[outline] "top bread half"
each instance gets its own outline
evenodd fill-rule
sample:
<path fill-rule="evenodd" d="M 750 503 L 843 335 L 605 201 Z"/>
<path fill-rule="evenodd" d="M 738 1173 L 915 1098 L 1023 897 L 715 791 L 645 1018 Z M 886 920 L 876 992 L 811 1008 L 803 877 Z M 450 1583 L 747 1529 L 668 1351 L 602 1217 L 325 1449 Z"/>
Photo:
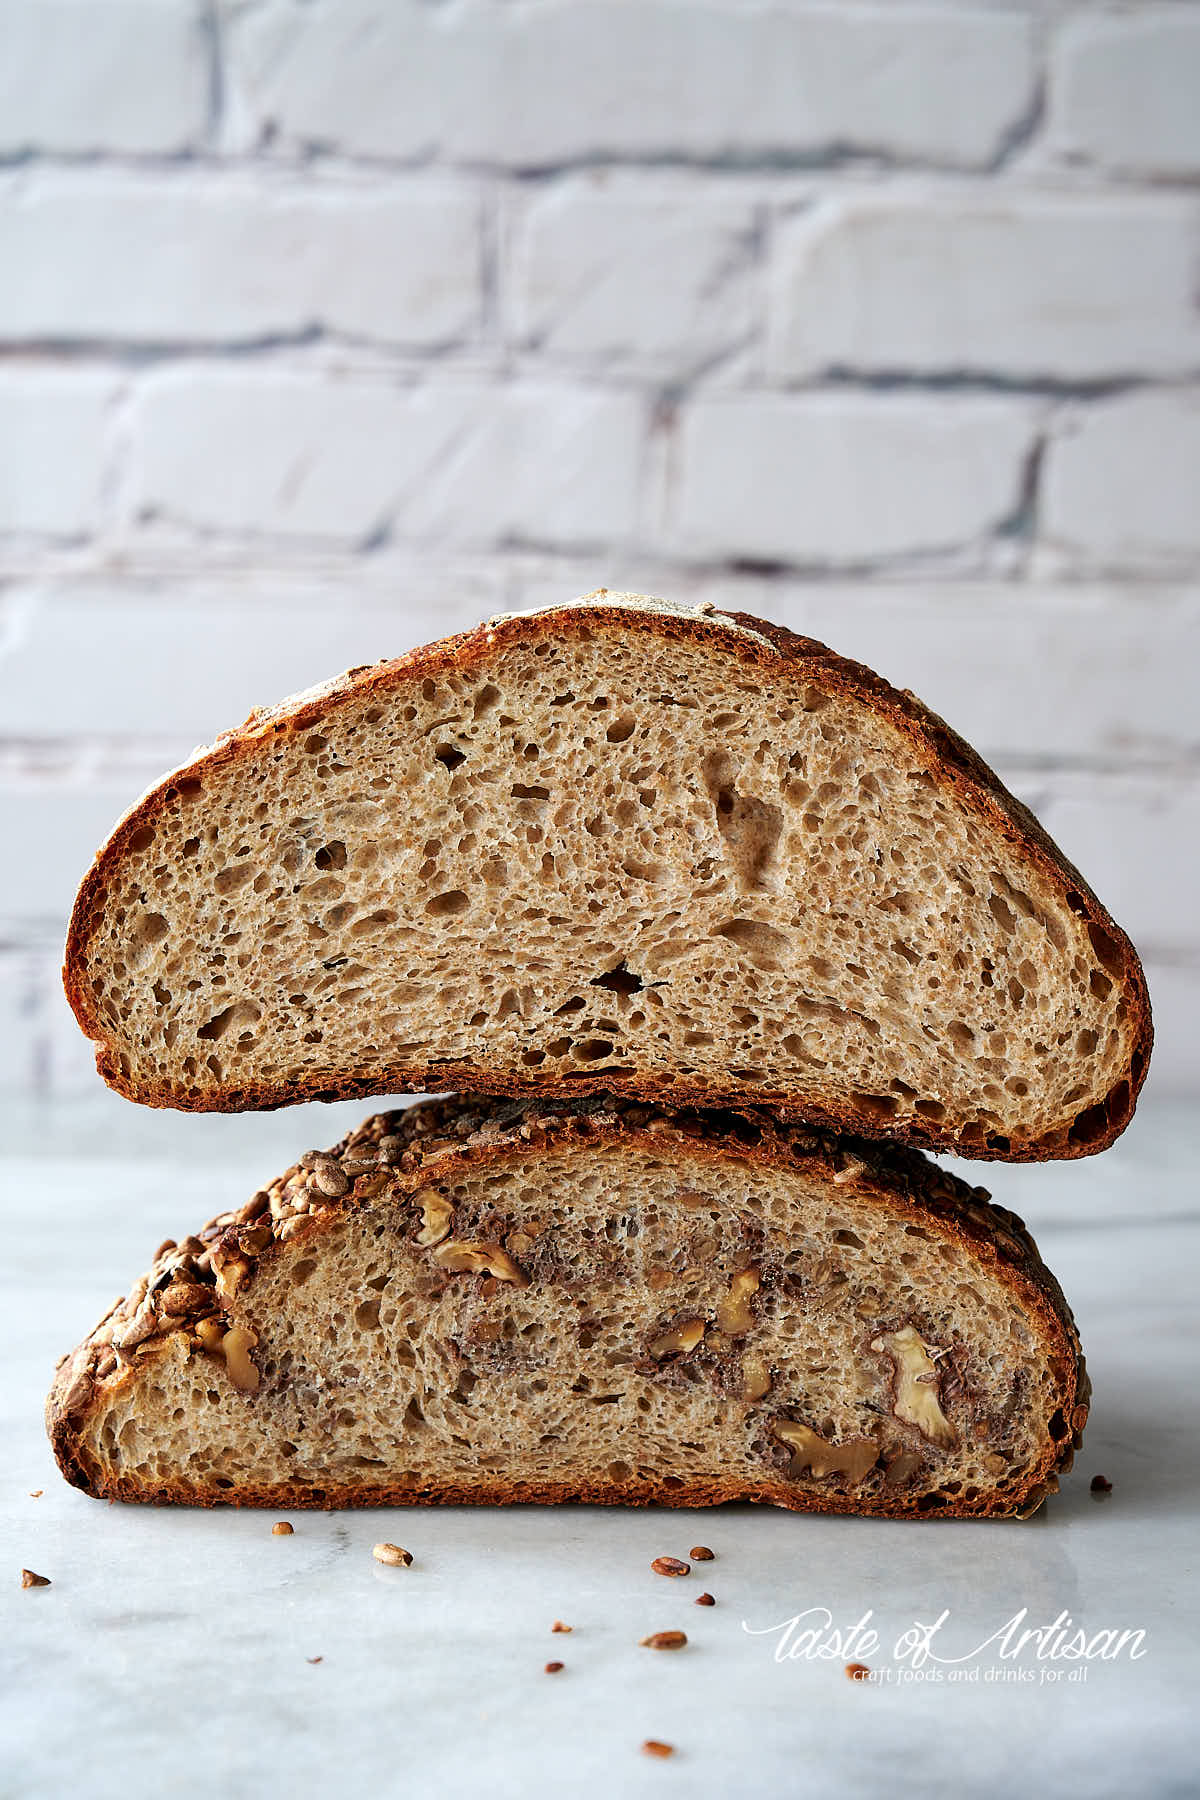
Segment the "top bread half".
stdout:
<path fill-rule="evenodd" d="M 251 717 L 153 788 L 120 822 L 82 884 L 66 944 L 65 988 L 106 1081 L 133 1100 L 191 1110 L 271 1108 L 306 1100 L 431 1090 L 566 1094 L 600 1090 L 677 1105 L 767 1105 L 784 1115 L 972 1157 L 1033 1160 L 1101 1151 L 1128 1123 L 1145 1070 L 1152 1036 L 1144 977 L 1132 945 L 1030 814 L 961 740 L 914 698 L 816 643 L 759 620 L 603 592 L 580 603 L 494 619 L 477 629 L 348 675 Z"/>

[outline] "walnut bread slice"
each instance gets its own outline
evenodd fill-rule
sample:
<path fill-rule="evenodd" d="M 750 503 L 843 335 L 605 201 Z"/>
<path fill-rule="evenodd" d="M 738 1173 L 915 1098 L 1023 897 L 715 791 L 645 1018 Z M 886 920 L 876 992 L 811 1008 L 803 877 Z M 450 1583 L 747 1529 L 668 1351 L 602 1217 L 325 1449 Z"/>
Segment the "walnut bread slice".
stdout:
<path fill-rule="evenodd" d="M 501 619 L 259 712 L 153 789 L 120 823 L 83 883 L 69 929 L 66 990 L 106 1080 L 133 1100 L 192 1110 L 270 1108 L 309 1098 L 437 1090 L 572 1094 L 584 1086 L 682 1105 L 769 1104 L 787 1116 L 973 1156 L 1032 1160 L 1100 1151 L 1129 1121 L 1152 1036 L 1144 978 L 1133 947 L 1029 814 L 960 740 L 915 700 L 817 644 L 760 621 L 603 593 L 584 602 Z"/>
<path fill-rule="evenodd" d="M 601 1094 L 572 1100 L 451 1098 L 372 1118 L 328 1154 L 312 1153 L 242 1208 L 162 1253 L 59 1372 L 47 1407 L 50 1438 L 67 1479 L 95 1495 L 119 1500 L 282 1507 L 527 1501 L 697 1505 L 747 1499 L 799 1510 L 909 1517 L 1026 1515 L 1056 1486 L 1086 1421 L 1089 1390 L 1075 1327 L 1062 1295 L 1018 1220 L 916 1153 L 780 1122 L 768 1112 L 667 1111 Z"/>

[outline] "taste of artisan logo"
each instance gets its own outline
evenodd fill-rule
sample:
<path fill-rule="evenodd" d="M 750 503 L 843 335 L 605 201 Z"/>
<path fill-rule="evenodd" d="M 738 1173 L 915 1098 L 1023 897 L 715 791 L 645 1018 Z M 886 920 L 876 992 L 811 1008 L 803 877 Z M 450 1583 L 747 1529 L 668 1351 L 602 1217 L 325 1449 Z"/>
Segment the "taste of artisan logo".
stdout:
<path fill-rule="evenodd" d="M 1031 1621 L 1025 1607 L 984 1636 L 954 1630 L 949 1607 L 930 1623 L 912 1622 L 886 1644 L 870 1609 L 851 1625 L 838 1625 L 827 1607 L 812 1607 L 776 1624 L 756 1627 L 743 1619 L 741 1628 L 750 1635 L 775 1637 L 773 1661 L 838 1661 L 850 1664 L 876 1658 L 863 1678 L 880 1682 L 937 1682 L 946 1681 L 1046 1683 L 1086 1681 L 1092 1662 L 1136 1661 L 1147 1655 L 1144 1629 L 1105 1627 L 1091 1631 L 1076 1623 L 1065 1609 L 1053 1621 Z M 985 1652 L 995 1660 L 985 1665 Z"/>

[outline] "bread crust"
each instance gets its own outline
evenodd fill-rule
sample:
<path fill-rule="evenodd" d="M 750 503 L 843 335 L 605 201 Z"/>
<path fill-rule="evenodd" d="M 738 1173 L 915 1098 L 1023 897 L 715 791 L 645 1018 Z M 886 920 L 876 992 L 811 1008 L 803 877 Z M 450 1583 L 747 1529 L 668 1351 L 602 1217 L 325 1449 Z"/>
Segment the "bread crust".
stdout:
<path fill-rule="evenodd" d="M 118 1049 L 105 1032 L 86 973 L 88 946 L 103 909 L 106 890 L 134 834 L 155 822 L 181 786 L 248 758 L 276 733 L 307 731 L 352 699 L 383 696 L 441 674 L 468 672 L 499 645 L 603 629 L 652 634 L 736 654 L 747 666 L 778 674 L 782 665 L 797 682 L 867 706 L 903 733 L 916 757 L 942 789 L 1032 864 L 1105 946 L 1106 966 L 1115 970 L 1129 1009 L 1132 1043 L 1128 1067 L 1106 1096 L 1036 1138 L 990 1137 L 966 1143 L 928 1118 L 879 1119 L 849 1099 L 842 1106 L 794 1089 L 721 1089 L 696 1081 L 671 1083 L 671 1103 L 683 1106 L 764 1106 L 789 1119 L 810 1119 L 833 1129 L 981 1160 L 1038 1161 L 1086 1156 L 1105 1150 L 1127 1126 L 1146 1075 L 1153 1039 L 1149 996 L 1140 960 L 1131 942 L 1033 815 L 964 741 L 909 692 L 897 690 L 868 668 L 838 655 L 823 644 L 748 614 L 630 605 L 602 590 L 580 602 L 525 614 L 503 615 L 394 659 L 360 668 L 250 716 L 161 780 L 122 817 L 81 883 L 68 928 L 63 969 L 65 994 L 85 1035 L 96 1043 L 96 1067 L 110 1088 L 141 1104 L 190 1111 L 270 1110 L 302 1102 L 457 1089 L 495 1095 L 568 1095 L 575 1084 L 546 1074 L 526 1075 L 485 1061 L 388 1064 L 369 1077 L 303 1078 L 281 1089 L 253 1083 L 200 1093 L 158 1082 L 137 1083 L 121 1074 Z M 658 1077 L 630 1075 L 613 1086 L 626 1097 L 651 1101 L 662 1086 Z"/>
<path fill-rule="evenodd" d="M 1070 1468 L 1088 1415 L 1090 1387 L 1076 1325 L 1065 1297 L 1020 1219 L 916 1152 L 784 1122 L 762 1108 L 720 1112 L 654 1107 L 607 1094 L 566 1101 L 465 1097 L 428 1101 L 382 1118 L 400 1144 L 391 1159 L 388 1199 L 397 1203 L 434 1182 L 452 1182 L 461 1168 L 540 1158 L 548 1149 L 621 1143 L 668 1155 L 672 1146 L 716 1167 L 731 1160 L 822 1175 L 865 1192 L 894 1215 L 967 1249 L 1021 1303 L 1058 1376 L 1060 1429 L 1017 1491 L 982 1493 L 973 1502 L 947 1493 L 934 1502 L 901 1492 L 854 1496 L 785 1481 L 765 1465 L 761 1482 L 715 1479 L 626 1483 L 533 1483 L 488 1475 L 478 1482 L 364 1490 L 352 1484 L 287 1482 L 232 1491 L 110 1477 L 91 1462 L 83 1446 L 89 1423 L 116 1385 L 136 1381 L 136 1356 L 123 1361 L 111 1346 L 113 1329 L 137 1310 L 131 1301 L 119 1302 L 58 1369 L 46 1406 L 47 1431 L 65 1479 L 97 1498 L 155 1503 L 317 1509 L 428 1504 L 582 1503 L 695 1507 L 745 1500 L 801 1511 L 895 1517 L 1027 1517 L 1058 1485 L 1058 1475 Z M 342 1198 L 327 1198 L 298 1225 L 286 1202 L 294 1168 L 271 1187 L 271 1240 L 258 1250 L 237 1249 L 255 1272 L 259 1259 L 307 1252 L 346 1210 L 367 1199 L 360 1175 Z M 239 1215 L 226 1213 L 197 1235 L 204 1244 L 218 1243 Z M 349 1156 L 380 1121 L 369 1119 L 329 1154 Z M 156 1344 L 160 1351 L 187 1326 L 179 1320 L 166 1326 Z M 148 1277 L 166 1265 L 160 1256 Z"/>

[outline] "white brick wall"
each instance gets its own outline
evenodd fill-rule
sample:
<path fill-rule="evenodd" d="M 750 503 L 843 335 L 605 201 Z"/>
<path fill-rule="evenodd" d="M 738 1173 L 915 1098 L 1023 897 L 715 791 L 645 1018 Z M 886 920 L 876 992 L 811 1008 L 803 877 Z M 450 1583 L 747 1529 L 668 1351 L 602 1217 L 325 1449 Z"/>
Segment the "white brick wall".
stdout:
<path fill-rule="evenodd" d="M 1083 564 L 1094 562 L 1110 567 L 1144 567 L 1163 560 L 1195 567 L 1200 555 L 1200 388 L 1178 388 L 1168 393 L 1142 392 L 1068 412 L 1055 432 L 1047 457 L 1045 492 L 1045 531 L 1048 539 Z"/>
<path fill-rule="evenodd" d="M 1200 1084 L 1193 1001 L 1200 990 L 1200 930 L 1193 905 L 1200 787 L 1194 697 L 1200 637 L 1200 0 L 1118 5 L 1036 0 L 508 0 L 0 0 L 0 832 L 14 854 L 0 902 L 0 1085 L 69 1093 L 92 1079 L 56 986 L 61 928 L 75 882 L 117 813 L 161 768 L 262 701 L 486 615 L 609 583 L 759 610 L 829 641 L 924 695 L 987 754 L 1075 856 L 1145 951 L 1160 1025 L 1155 1078 L 1165 1088 Z"/>
<path fill-rule="evenodd" d="M 208 130 L 213 74 L 201 0 L 4 0 L 0 7 L 0 148 L 6 156 L 28 152 L 174 155 L 198 147 Z"/>
<path fill-rule="evenodd" d="M 97 368 L 74 370 L 34 365 L 6 369 L 0 364 L 0 531 L 19 538 L 30 533 L 68 538 L 82 537 L 95 532 L 100 523 L 109 451 L 107 426 L 119 384 L 111 373 Z"/>
<path fill-rule="evenodd" d="M 703 203 L 697 206 L 695 180 L 616 176 L 608 170 L 538 186 L 513 200 L 506 235 L 509 307 L 506 321 L 512 346 L 554 364 L 574 364 L 599 370 L 622 366 L 686 377 L 752 339 L 757 317 L 754 244 L 762 226 L 762 207 L 736 183 L 705 182 Z"/>
<path fill-rule="evenodd" d="M 676 543 L 682 556 L 777 559 L 794 564 L 861 563 L 966 545 L 984 536 L 1017 508 L 1023 457 L 1032 439 L 1029 404 L 995 397 L 855 394 L 747 395 L 726 393 L 698 399 L 684 408 L 678 443 Z"/>
<path fill-rule="evenodd" d="M 1055 61 L 1051 129 L 1056 146 L 1064 156 L 1133 175 L 1194 177 L 1200 158 L 1200 20 L 1195 7 L 1141 5 L 1119 14 L 1085 9 L 1065 26 Z"/>
<path fill-rule="evenodd" d="M 1200 207 L 1191 197 L 1054 195 L 1003 188 L 983 193 L 973 189 L 937 195 L 894 192 L 823 201 L 780 226 L 768 345 L 772 372 L 783 380 L 813 378 L 831 370 L 926 375 L 976 373 L 1015 380 L 1110 381 L 1125 375 L 1177 375 L 1200 369 L 1200 316 L 1195 299 Z"/>
<path fill-rule="evenodd" d="M 530 168 L 594 159 L 803 157 L 835 148 L 969 167 L 988 162 L 1031 102 L 1035 79 L 1031 23 L 1018 13 L 908 5 L 746 5 L 730 0 L 553 0 L 534 7 L 469 0 L 444 11 L 418 0 L 270 1 L 230 20 L 230 75 L 238 97 L 238 141 L 245 145 L 269 124 L 290 145 L 331 146 L 355 155 L 408 161 L 435 151 L 456 160 Z"/>
<path fill-rule="evenodd" d="M 471 185 L 412 179 L 383 183 L 313 180 L 243 171 L 226 176 L 22 170 L 0 189 L 0 262 L 7 274 L 0 291 L 0 341 L 107 342 L 136 345 L 235 345 L 318 332 L 396 347 L 431 348 L 476 332 L 481 308 L 479 200 Z"/>

